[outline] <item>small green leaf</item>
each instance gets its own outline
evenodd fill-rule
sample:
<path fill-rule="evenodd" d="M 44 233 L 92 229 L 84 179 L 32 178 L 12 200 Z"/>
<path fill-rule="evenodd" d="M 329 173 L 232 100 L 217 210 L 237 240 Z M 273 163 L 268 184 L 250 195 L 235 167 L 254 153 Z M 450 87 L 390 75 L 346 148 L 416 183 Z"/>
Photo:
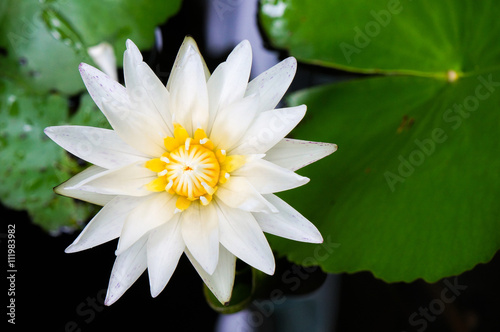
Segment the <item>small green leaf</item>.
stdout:
<path fill-rule="evenodd" d="M 43 132 L 44 127 L 65 123 L 68 115 L 68 109 L 67 100 L 61 96 L 56 94 L 41 96 L 29 94 L 9 81 L 0 80 L 0 148 L 2 159 L 0 166 L 0 175 L 3 180 L 0 190 L 0 198 L 7 207 L 14 209 L 27 209 L 34 222 L 50 231 L 56 231 L 64 226 L 75 227 L 79 223 L 85 221 L 92 209 L 84 204 L 77 205 L 72 199 L 57 197 L 52 188 L 69 178 L 81 169 L 76 160 L 72 159 L 66 152 L 47 138 Z"/>
<path fill-rule="evenodd" d="M 57 235 L 62 231 L 71 230 L 80 227 L 83 223 L 87 221 L 89 217 L 97 212 L 97 210 L 95 206 L 69 198 L 57 195 L 44 206 L 33 206 L 28 209 L 29 214 L 33 222 L 48 231 L 53 235 Z"/>
<path fill-rule="evenodd" d="M 21 64 L 21 72 L 30 89 L 39 92 L 46 92 L 57 90 L 66 94 L 74 94 L 83 90 L 84 86 L 77 69 L 80 62 L 93 63 L 87 53 L 87 49 L 100 43 L 106 41 L 113 45 L 117 56 L 117 62 L 121 64 L 121 55 L 125 49 L 125 39 L 130 38 L 141 48 L 151 47 L 154 40 L 154 28 L 176 13 L 180 6 L 181 0 L 164 1 L 160 0 L 137 1 L 133 0 L 74 0 L 68 1 L 4 0 L 0 8 L 0 47 L 6 48 L 9 58 Z"/>

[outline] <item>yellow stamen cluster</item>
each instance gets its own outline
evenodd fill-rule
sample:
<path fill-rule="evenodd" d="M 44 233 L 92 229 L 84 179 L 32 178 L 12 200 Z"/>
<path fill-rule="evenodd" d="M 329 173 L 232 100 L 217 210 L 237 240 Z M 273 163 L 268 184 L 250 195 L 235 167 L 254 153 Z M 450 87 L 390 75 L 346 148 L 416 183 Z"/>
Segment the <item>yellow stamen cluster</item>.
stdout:
<path fill-rule="evenodd" d="M 241 167 L 245 162 L 245 157 L 240 155 L 227 156 L 225 150 L 215 148 L 203 129 L 197 129 L 191 138 L 186 130 L 179 124 L 174 124 L 174 137 L 166 137 L 163 142 L 167 151 L 159 158 L 151 159 L 145 163 L 145 167 L 156 173 L 158 177 L 146 185 L 147 190 L 157 192 L 166 191 L 173 195 L 179 195 L 175 207 L 181 211 L 187 209 L 193 201 L 198 200 L 203 206 L 209 204 L 219 184 L 227 182 L 230 177 L 230 173 Z"/>

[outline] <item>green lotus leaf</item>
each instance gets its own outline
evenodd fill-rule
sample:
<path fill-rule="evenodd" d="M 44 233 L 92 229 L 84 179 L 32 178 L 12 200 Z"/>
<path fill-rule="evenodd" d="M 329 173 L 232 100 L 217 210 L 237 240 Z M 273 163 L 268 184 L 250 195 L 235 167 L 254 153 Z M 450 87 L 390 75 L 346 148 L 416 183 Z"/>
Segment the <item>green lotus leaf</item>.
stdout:
<path fill-rule="evenodd" d="M 412 281 L 418 278 L 433 281 L 473 268 L 476 264 L 489 261 L 500 246 L 497 197 L 500 193 L 500 149 L 498 144 L 500 95 L 500 48 L 495 40 L 500 31 L 500 23 L 495 14 L 496 3 L 492 1 L 473 2 L 464 0 L 444 1 L 328 1 L 264 0 L 261 4 L 261 21 L 274 46 L 286 49 L 301 61 L 355 72 L 384 74 L 297 92 L 288 99 L 291 105 L 308 104 L 308 115 L 292 135 L 297 138 L 337 143 L 339 148 L 335 154 L 298 172 L 312 179 L 308 185 L 281 195 L 316 224 L 325 238 L 323 246 L 301 244 L 270 236 L 273 248 L 294 262 L 307 265 L 318 264 L 327 272 L 353 272 L 367 270 L 387 281 Z M 338 244 L 338 248 L 329 248 L 329 242 Z"/>

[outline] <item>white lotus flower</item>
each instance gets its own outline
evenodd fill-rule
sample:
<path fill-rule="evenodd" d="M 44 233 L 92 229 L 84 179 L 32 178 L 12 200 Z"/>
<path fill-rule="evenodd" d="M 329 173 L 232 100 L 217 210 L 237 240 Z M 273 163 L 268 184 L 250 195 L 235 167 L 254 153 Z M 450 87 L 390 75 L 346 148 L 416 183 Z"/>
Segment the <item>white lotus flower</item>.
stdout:
<path fill-rule="evenodd" d="M 273 193 L 295 188 L 308 182 L 307 178 L 297 175 L 294 171 L 335 151 L 335 145 L 282 138 L 304 117 L 306 106 L 274 109 L 286 91 L 296 71 L 296 60 L 291 56 L 248 83 L 251 64 L 251 48 L 248 41 L 241 42 L 211 76 L 193 39 L 188 37 L 181 46 L 166 88 L 144 62 L 138 48 L 128 39 L 124 58 L 124 74 L 126 88 L 88 64 L 80 64 L 81 76 L 91 96 L 112 126 L 114 130 L 76 126 L 47 127 L 45 133 L 64 149 L 94 165 L 54 189 L 57 193 L 104 206 L 65 252 L 71 253 L 87 249 L 119 237 L 116 255 L 105 303 L 109 305 L 115 302 L 147 268 L 153 298 L 165 288 L 184 251 L 208 287 L 223 304 L 230 300 L 234 279 L 236 257 L 267 274 L 273 274 L 275 267 L 274 257 L 263 232 L 302 242 L 321 243 L 323 238 L 315 226 Z"/>

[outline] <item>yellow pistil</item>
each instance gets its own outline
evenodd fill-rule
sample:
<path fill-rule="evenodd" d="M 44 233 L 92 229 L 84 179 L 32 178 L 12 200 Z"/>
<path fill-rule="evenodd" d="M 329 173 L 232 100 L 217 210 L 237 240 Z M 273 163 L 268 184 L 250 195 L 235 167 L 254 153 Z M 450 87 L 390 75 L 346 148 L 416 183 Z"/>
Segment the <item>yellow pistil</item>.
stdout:
<path fill-rule="evenodd" d="M 176 209 L 182 211 L 188 208 L 192 202 L 198 200 L 204 206 L 209 204 L 218 187 L 218 184 L 226 183 L 230 177 L 230 173 L 242 166 L 245 162 L 245 157 L 237 155 L 228 156 L 225 149 L 215 149 L 214 145 L 208 137 L 203 129 L 197 129 L 191 138 L 188 133 L 180 124 L 174 124 L 174 137 L 167 137 L 163 140 L 167 151 L 159 158 L 151 159 L 145 163 L 145 167 L 156 173 L 158 177 L 146 185 L 147 189 L 156 192 L 166 191 L 171 194 L 178 196 L 176 203 Z"/>
<path fill-rule="evenodd" d="M 245 161 L 245 156 L 239 155 L 231 155 L 233 156 L 228 156 L 223 163 L 221 163 L 223 168 L 229 173 L 234 171 L 243 166 L 246 160 Z"/>
<path fill-rule="evenodd" d="M 185 210 L 186 209 L 190 206 L 191 202 L 192 201 L 183 196 L 179 196 L 176 202 L 176 208 L 181 211 Z"/>
<path fill-rule="evenodd" d="M 195 132 L 193 140 L 198 143 L 200 142 L 200 140 L 207 138 L 207 136 L 204 130 L 200 128 L 198 128 Z"/>
<path fill-rule="evenodd" d="M 223 170 L 220 172 L 219 183 L 222 184 L 226 183 L 230 176 L 230 175 L 227 171 Z"/>
<path fill-rule="evenodd" d="M 201 196 L 200 197 L 200 203 L 204 206 L 208 205 L 210 203 L 212 199 L 212 195 L 207 195 L 209 194 Z"/>
<path fill-rule="evenodd" d="M 226 157 L 226 151 L 224 150 L 218 149 L 220 150 L 217 150 L 215 154 L 219 162 L 219 163 L 223 163 L 225 161 Z"/>
<path fill-rule="evenodd" d="M 176 139 L 171 137 L 166 137 L 164 140 L 164 145 L 168 151 L 172 151 L 176 149 L 179 146 Z"/>
<path fill-rule="evenodd" d="M 165 168 L 166 162 L 162 161 L 160 158 L 156 158 L 148 161 L 146 163 L 145 167 L 156 173 L 162 172 Z"/>
<path fill-rule="evenodd" d="M 181 145 L 185 144 L 186 139 L 189 138 L 189 134 L 187 132 L 185 128 L 178 124 L 174 124 L 174 137 L 167 137 L 164 139 L 164 143 L 165 147 L 169 152 L 173 151 L 179 147 Z"/>
<path fill-rule="evenodd" d="M 168 181 L 166 178 L 166 176 L 160 176 L 146 185 L 146 188 L 151 191 L 158 192 L 164 191 L 167 185 Z"/>

